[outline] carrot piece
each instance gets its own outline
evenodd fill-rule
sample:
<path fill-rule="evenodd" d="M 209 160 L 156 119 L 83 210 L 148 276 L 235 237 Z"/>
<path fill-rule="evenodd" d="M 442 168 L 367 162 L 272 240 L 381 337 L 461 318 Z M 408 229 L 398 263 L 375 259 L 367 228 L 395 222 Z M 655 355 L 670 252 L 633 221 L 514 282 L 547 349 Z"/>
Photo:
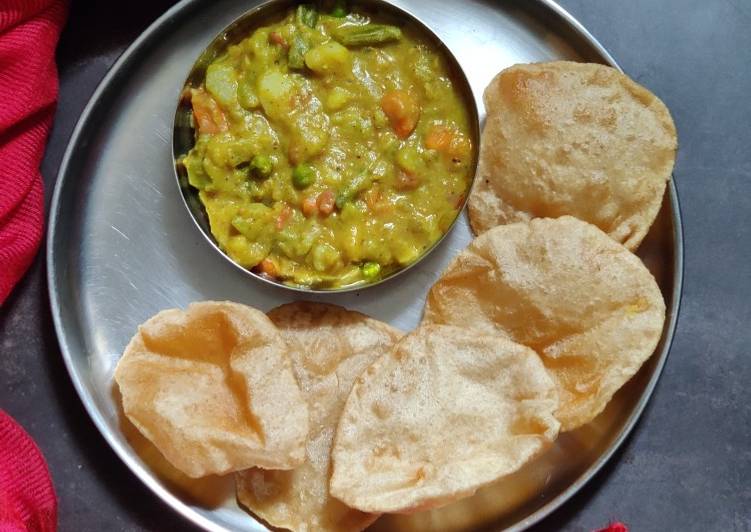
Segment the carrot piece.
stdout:
<path fill-rule="evenodd" d="M 399 172 L 395 184 L 395 188 L 402 191 L 405 190 L 412 190 L 417 188 L 421 184 L 421 179 L 416 175 L 405 172 Z"/>
<path fill-rule="evenodd" d="M 371 212 L 377 215 L 387 215 L 393 211 L 393 206 L 383 194 L 378 184 L 374 184 L 367 192 L 362 195 Z"/>
<path fill-rule="evenodd" d="M 326 216 L 330 215 L 333 211 L 336 203 L 336 196 L 334 192 L 330 189 L 320 193 L 317 198 L 317 206 L 320 213 Z"/>
<path fill-rule="evenodd" d="M 276 220 L 276 230 L 282 230 L 288 220 L 292 214 L 292 210 L 290 206 L 285 204 L 281 211 Z"/>
<path fill-rule="evenodd" d="M 453 158 L 461 160 L 463 158 L 467 157 L 471 150 L 471 144 L 470 140 L 463 136 L 455 136 L 451 141 L 447 149 L 446 153 Z"/>
<path fill-rule="evenodd" d="M 257 270 L 261 273 L 273 278 L 278 277 L 278 270 L 276 266 L 272 260 L 267 257 L 262 260 L 257 266 Z"/>
<path fill-rule="evenodd" d="M 454 132 L 448 127 L 444 125 L 433 125 L 426 134 L 425 143 L 426 148 L 444 152 L 448 149 L 454 137 Z"/>
<path fill-rule="evenodd" d="M 318 210 L 317 202 L 316 197 L 312 196 L 308 196 L 303 200 L 301 209 L 305 217 L 310 217 L 316 214 Z"/>
<path fill-rule="evenodd" d="M 285 49 L 289 49 L 289 45 L 285 38 L 281 34 L 277 32 L 271 32 L 269 36 L 269 42 L 273 44 L 281 46 Z"/>
<path fill-rule="evenodd" d="M 378 184 L 374 184 L 363 196 L 365 201 L 371 211 L 375 211 L 377 206 L 382 199 L 382 195 Z"/>
<path fill-rule="evenodd" d="M 226 117 L 216 101 L 204 90 L 202 89 L 193 90 L 191 94 L 191 100 L 194 116 L 198 125 L 199 133 L 214 134 L 228 130 L 228 123 Z"/>
<path fill-rule="evenodd" d="M 388 118 L 392 128 L 399 138 L 408 138 L 417 125 L 420 115 L 420 107 L 418 103 L 408 92 L 401 90 L 392 90 L 385 93 L 381 100 L 381 107 Z"/>

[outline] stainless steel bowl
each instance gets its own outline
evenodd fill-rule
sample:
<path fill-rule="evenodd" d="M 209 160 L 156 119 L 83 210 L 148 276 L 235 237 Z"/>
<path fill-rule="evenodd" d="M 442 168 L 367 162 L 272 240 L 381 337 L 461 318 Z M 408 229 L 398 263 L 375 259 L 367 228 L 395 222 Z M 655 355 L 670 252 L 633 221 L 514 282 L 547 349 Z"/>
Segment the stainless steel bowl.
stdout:
<path fill-rule="evenodd" d="M 191 105 L 179 94 L 173 127 L 172 145 L 175 174 L 184 202 L 196 226 L 211 246 L 235 266 L 251 277 L 262 282 L 300 292 L 317 293 L 348 292 L 378 285 L 405 272 L 421 261 L 435 249 L 453 228 L 464 209 L 475 177 L 478 160 L 480 131 L 478 107 L 467 77 L 456 58 L 443 41 L 423 22 L 411 13 L 384 0 L 359 0 L 350 4 L 352 10 L 370 15 L 379 22 L 384 21 L 400 26 L 407 26 L 417 30 L 421 37 L 435 45 L 445 58 L 454 86 L 459 92 L 469 113 L 473 151 L 471 167 L 471 178 L 461 208 L 443 236 L 411 263 L 372 283 L 362 282 L 335 288 L 312 287 L 284 283 L 259 274 L 238 264 L 223 251 L 211 232 L 208 216 L 195 188 L 190 185 L 178 160 L 194 146 L 195 132 L 190 119 Z M 248 11 L 236 19 L 218 34 L 198 57 L 186 79 L 184 86 L 198 86 L 204 80 L 206 68 L 213 58 L 219 57 L 229 45 L 239 42 L 254 30 L 285 15 L 288 11 L 303 2 L 295 0 L 270 0 Z"/>

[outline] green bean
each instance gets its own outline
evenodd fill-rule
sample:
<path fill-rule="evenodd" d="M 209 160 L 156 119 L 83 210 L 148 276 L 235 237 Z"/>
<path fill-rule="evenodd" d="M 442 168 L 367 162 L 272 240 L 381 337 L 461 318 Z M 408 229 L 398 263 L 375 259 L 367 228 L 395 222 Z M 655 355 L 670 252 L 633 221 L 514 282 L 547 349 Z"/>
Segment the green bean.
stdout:
<path fill-rule="evenodd" d="M 332 31 L 332 36 L 343 45 L 353 47 L 374 45 L 399 40 L 401 37 L 401 31 L 398 27 L 384 24 L 367 24 L 355 26 L 342 26 Z"/>
<path fill-rule="evenodd" d="M 304 57 L 310 47 L 306 39 L 299 33 L 295 33 L 288 54 L 288 66 L 292 69 L 300 70 L 305 68 L 305 62 Z"/>
<path fill-rule="evenodd" d="M 312 166 L 303 163 L 298 165 L 293 169 L 292 176 L 292 181 L 294 186 L 299 189 L 304 189 L 311 185 L 315 180 L 315 170 Z"/>
<path fill-rule="evenodd" d="M 338 192 L 336 199 L 336 204 L 337 208 L 342 209 L 345 204 L 353 199 L 362 191 L 368 188 L 372 182 L 372 179 L 368 173 L 361 173 L 353 179 L 342 189 Z"/>
<path fill-rule="evenodd" d="M 306 25 L 311 28 L 315 28 L 316 24 L 318 20 L 318 12 L 314 6 L 307 4 L 302 4 L 298 6 L 296 13 L 296 19 L 298 23 L 302 25 Z"/>

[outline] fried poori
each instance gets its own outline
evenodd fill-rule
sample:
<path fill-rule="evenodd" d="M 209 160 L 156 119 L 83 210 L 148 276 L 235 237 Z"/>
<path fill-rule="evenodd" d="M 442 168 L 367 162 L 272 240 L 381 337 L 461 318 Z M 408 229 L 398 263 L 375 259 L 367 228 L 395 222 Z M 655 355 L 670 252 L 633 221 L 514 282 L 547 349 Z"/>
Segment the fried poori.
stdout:
<path fill-rule="evenodd" d="M 483 95 L 488 117 L 482 133 L 478 174 L 468 205 L 471 227 L 477 235 L 495 226 L 542 217 L 575 216 L 597 226 L 631 250 L 636 249 L 656 217 L 675 161 L 677 146 L 676 130 L 668 109 L 658 97 L 617 70 L 604 65 L 561 61 L 546 63 L 516 65 L 503 71 L 492 80 Z"/>
<path fill-rule="evenodd" d="M 427 323 L 463 325 L 484 333 L 495 332 L 533 349 L 538 353 L 557 385 L 561 404 L 556 414 L 563 430 L 571 430 L 590 421 L 602 411 L 614 393 L 632 377 L 653 352 L 660 338 L 665 318 L 665 305 L 656 281 L 638 257 L 591 224 L 567 216 L 556 219 L 542 219 L 496 227 L 479 236 L 453 260 L 429 292 L 423 320 Z"/>
<path fill-rule="evenodd" d="M 559 423 L 553 415 L 558 405 L 555 386 L 537 355 L 530 349 L 499 336 L 450 326 L 426 325 L 405 336 L 390 353 L 380 358 L 357 379 L 347 401 L 337 429 L 332 456 L 333 468 L 330 486 L 331 494 L 352 507 L 371 512 L 411 512 L 439 506 L 470 495 L 482 486 L 516 470 L 551 443 L 558 434 Z"/>
<path fill-rule="evenodd" d="M 192 478 L 235 471 L 255 466 L 273 469 L 292 469 L 305 460 L 305 443 L 308 432 L 308 408 L 293 373 L 286 344 L 274 325 L 262 312 L 246 306 L 229 302 L 192 303 L 186 310 L 174 309 L 162 311 L 143 324 L 128 345 L 116 369 L 115 377 L 120 389 L 125 414 L 144 436 L 152 442 L 172 465 Z"/>
<path fill-rule="evenodd" d="M 271 525 L 297 531 L 312 531 L 353 532 L 365 528 L 377 518 L 378 514 L 366 513 L 348 507 L 329 495 L 330 457 L 334 433 L 346 399 L 356 378 L 374 361 L 390 351 L 402 333 L 388 325 L 359 313 L 333 305 L 305 302 L 297 302 L 278 307 L 268 313 L 290 347 L 292 364 L 305 398 L 309 404 L 311 428 L 307 444 L 307 462 L 291 471 L 268 471 L 253 469 L 237 474 L 238 498 L 242 504 Z"/>

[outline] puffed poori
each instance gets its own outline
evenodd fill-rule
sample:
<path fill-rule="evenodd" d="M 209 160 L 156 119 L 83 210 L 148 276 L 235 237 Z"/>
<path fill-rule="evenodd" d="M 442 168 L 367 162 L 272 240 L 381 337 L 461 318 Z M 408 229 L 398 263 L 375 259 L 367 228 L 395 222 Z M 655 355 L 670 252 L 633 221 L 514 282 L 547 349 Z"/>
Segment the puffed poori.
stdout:
<path fill-rule="evenodd" d="M 487 118 L 482 134 L 478 175 L 467 206 L 472 228 L 477 235 L 495 226 L 542 217 L 572 215 L 597 226 L 631 250 L 636 249 L 656 217 L 674 164 L 677 147 L 676 130 L 668 109 L 655 95 L 616 69 L 603 65 L 562 61 L 547 63 L 514 65 L 498 74 L 484 91 Z"/>
<path fill-rule="evenodd" d="M 448 326 L 426 325 L 405 336 L 390 353 L 380 358 L 356 380 L 339 421 L 332 454 L 333 469 L 330 484 L 331 494 L 350 506 L 369 512 L 410 512 L 443 505 L 471 494 L 484 485 L 513 472 L 551 443 L 558 434 L 559 423 L 554 416 L 558 403 L 555 386 L 537 355 L 530 349 L 499 336 Z"/>
<path fill-rule="evenodd" d="M 335 531 L 348 532 L 362 530 L 375 520 L 379 515 L 354 510 L 329 495 L 329 484 L 331 448 L 335 430 L 345 402 L 355 380 L 372 362 L 389 352 L 402 334 L 391 326 L 357 312 L 347 310 L 338 306 L 316 303 L 298 302 L 281 306 L 267 313 L 290 347 L 292 364 L 304 397 L 309 405 L 311 426 L 306 448 L 307 461 L 292 471 L 271 471 L 253 469 L 237 474 L 238 498 L 242 504 L 271 525 L 297 531 Z"/>
<path fill-rule="evenodd" d="M 308 408 L 292 371 L 287 345 L 274 325 L 262 312 L 243 305 L 229 302 L 192 303 L 186 310 L 174 309 L 162 311 L 143 324 L 128 345 L 116 369 L 115 378 L 120 390 L 125 414 L 141 433 L 153 443 L 171 464 L 187 475 L 194 478 L 246 469 L 255 466 L 274 469 L 292 469 L 305 460 L 305 444 L 308 432 Z"/>
<path fill-rule="evenodd" d="M 591 420 L 602 411 L 614 393 L 632 377 L 653 352 L 661 335 L 665 318 L 665 305 L 656 281 L 638 257 L 591 224 L 567 216 L 556 219 L 540 219 L 496 227 L 479 236 L 449 264 L 442 276 L 429 291 L 423 322 L 465 326 L 481 332 L 501 334 L 536 351 L 556 383 L 561 403 L 556 413 L 563 430 L 571 430 Z"/>

